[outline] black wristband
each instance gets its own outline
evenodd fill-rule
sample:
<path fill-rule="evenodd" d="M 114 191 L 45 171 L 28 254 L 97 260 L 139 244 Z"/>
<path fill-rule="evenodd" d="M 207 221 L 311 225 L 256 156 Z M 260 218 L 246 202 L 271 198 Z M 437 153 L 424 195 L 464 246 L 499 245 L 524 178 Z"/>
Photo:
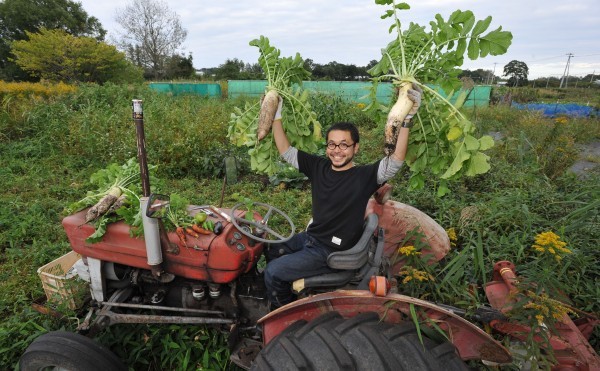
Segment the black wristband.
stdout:
<path fill-rule="evenodd" d="M 403 122 L 401 126 L 403 128 L 410 128 L 414 125 L 413 124 L 411 119 L 410 119 L 403 121 Z"/>

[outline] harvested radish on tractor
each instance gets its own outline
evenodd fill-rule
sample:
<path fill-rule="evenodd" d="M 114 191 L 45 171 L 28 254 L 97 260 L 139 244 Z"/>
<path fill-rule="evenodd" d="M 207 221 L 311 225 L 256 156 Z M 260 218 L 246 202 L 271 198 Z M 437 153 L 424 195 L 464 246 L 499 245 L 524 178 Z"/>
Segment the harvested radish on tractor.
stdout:
<path fill-rule="evenodd" d="M 123 220 L 132 227 L 132 234 L 143 232 L 141 218 L 135 217 L 139 212 L 139 190 L 140 172 L 136 158 L 131 158 L 125 163 L 121 165 L 114 163 L 110 164 L 105 168 L 97 171 L 90 176 L 90 183 L 96 187 L 96 191 L 88 191 L 86 197 L 70 204 L 63 210 L 67 214 L 72 214 L 87 208 L 85 223 L 90 223 L 94 225 L 95 229 L 94 233 L 86 238 L 86 242 L 95 243 L 102 240 L 108 224 L 119 220 Z M 150 170 L 154 170 L 155 166 L 149 166 Z"/>
<path fill-rule="evenodd" d="M 397 137 L 393 152 L 379 161 L 365 165 L 359 165 L 354 162 L 354 157 L 359 151 L 359 131 L 353 123 L 347 122 L 334 123 L 326 132 L 326 158 L 308 153 L 291 145 L 282 121 L 287 121 L 288 116 L 274 120 L 272 128 L 273 135 L 277 148 L 283 159 L 310 179 L 312 188 L 312 222 L 305 231 L 295 235 L 289 240 L 268 251 L 267 265 L 264 277 L 271 308 L 277 308 L 295 300 L 296 296 L 292 288 L 292 282 L 306 278 L 337 271 L 328 264 L 328 255 L 333 252 L 349 250 L 356 244 L 362 234 L 365 217 L 365 209 L 370 198 L 380 186 L 393 177 L 403 165 L 407 149 L 410 127 L 406 118 L 416 114 L 420 104 L 421 92 L 409 85 L 406 94 L 408 108 L 399 120 L 405 124 L 399 125 Z"/>
<path fill-rule="evenodd" d="M 86 223 L 96 220 L 99 216 L 104 215 L 117 200 L 121 196 L 122 192 L 118 186 L 115 186 L 110 188 L 110 189 L 106 195 L 100 199 L 101 200 L 89 209 L 86 215 Z"/>

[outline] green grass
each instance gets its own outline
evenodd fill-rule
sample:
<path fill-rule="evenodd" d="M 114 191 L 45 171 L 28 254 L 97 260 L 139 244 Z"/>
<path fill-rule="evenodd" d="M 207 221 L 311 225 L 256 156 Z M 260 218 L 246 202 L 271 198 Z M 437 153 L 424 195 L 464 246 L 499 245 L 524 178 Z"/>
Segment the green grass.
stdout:
<path fill-rule="evenodd" d="M 31 309 L 31 302 L 44 294 L 36 269 L 70 250 L 60 223 L 64 207 L 80 199 L 90 188 L 89 175 L 113 162 L 121 163 L 136 154 L 135 128 L 131 118 L 131 99 L 143 99 L 148 162 L 158 165 L 158 174 L 169 191 L 179 193 L 195 204 L 220 204 L 224 160 L 225 156 L 235 156 L 242 166 L 238 183 L 226 187 L 223 206 L 232 206 L 242 197 L 271 204 L 288 213 L 298 226 L 304 227 L 310 217 L 310 189 L 274 186 L 266 178 L 248 172 L 248 155 L 228 143 L 225 137 L 230 111 L 239 102 L 190 96 L 173 97 L 156 93 L 142 86 L 108 86 L 82 86 L 71 96 L 45 100 L 4 96 L 0 119 L 0 327 L 0 364 L 10 369 L 30 342 L 47 329 L 74 329 L 77 325 L 76 312 L 61 320 L 42 315 Z M 533 281 L 537 291 L 559 292 L 567 297 L 570 305 L 588 312 L 600 312 L 599 282 L 600 190 L 597 175 L 582 181 L 566 172 L 577 157 L 576 145 L 600 139 L 599 119 L 569 119 L 563 122 L 520 111 L 499 107 L 471 112 L 480 132 L 499 131 L 505 138 L 490 151 L 492 169 L 485 175 L 461 180 L 451 185 L 452 193 L 442 198 L 436 198 L 435 182 L 429 181 L 423 190 L 407 191 L 407 172 L 399 173 L 391 182 L 394 187 L 393 199 L 417 207 L 431 216 L 446 229 L 455 228 L 458 239 L 450 254 L 430 271 L 435 281 L 429 285 L 400 287 L 407 293 L 470 309 L 487 302 L 481 285 L 490 280 L 493 264 L 499 260 L 512 260 L 526 283 Z M 118 325 L 100 334 L 98 340 L 109 346 L 133 369 L 226 369 L 231 367 L 222 333 L 198 326 Z M 380 158 L 382 151 L 382 129 L 358 108 L 333 97 L 314 97 L 314 107 L 325 130 L 333 121 L 343 119 L 357 122 L 361 130 L 361 153 L 357 160 L 363 163 Z M 546 260 L 531 249 L 537 233 L 555 231 L 573 252 L 560 261 Z M 591 341 L 597 349 L 599 334 L 597 329 Z"/>

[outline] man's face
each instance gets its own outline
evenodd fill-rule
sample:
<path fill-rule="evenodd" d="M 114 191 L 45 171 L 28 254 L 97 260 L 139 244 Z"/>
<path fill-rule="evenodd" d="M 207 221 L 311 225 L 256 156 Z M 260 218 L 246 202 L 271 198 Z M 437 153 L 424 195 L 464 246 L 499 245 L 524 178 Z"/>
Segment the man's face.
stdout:
<path fill-rule="evenodd" d="M 354 166 L 352 161 L 355 154 L 358 152 L 359 144 L 353 142 L 349 131 L 333 130 L 328 133 L 326 156 L 331 160 L 333 169 L 339 171 L 346 170 Z M 345 149 L 341 149 L 339 145 L 348 147 Z M 333 149 L 329 148 L 333 146 Z"/>

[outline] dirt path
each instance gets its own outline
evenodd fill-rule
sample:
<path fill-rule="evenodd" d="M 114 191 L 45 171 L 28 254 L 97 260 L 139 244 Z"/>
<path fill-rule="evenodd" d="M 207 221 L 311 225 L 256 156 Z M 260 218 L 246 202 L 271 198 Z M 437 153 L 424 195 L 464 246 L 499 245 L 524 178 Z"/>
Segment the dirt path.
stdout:
<path fill-rule="evenodd" d="M 600 174 L 600 141 L 595 141 L 581 146 L 580 152 L 579 159 L 575 164 L 571 166 L 570 171 L 574 172 L 578 177 L 583 178 L 587 177 L 592 173 Z"/>

